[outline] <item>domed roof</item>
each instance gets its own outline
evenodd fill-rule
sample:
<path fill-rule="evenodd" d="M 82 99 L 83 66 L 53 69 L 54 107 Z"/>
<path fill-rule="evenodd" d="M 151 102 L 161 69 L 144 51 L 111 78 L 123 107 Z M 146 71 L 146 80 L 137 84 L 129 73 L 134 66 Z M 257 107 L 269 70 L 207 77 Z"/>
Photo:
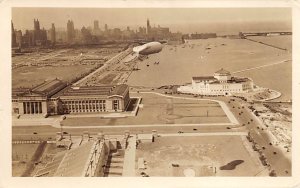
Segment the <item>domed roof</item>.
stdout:
<path fill-rule="evenodd" d="M 222 68 L 214 73 L 217 75 L 230 75 L 230 72 Z"/>

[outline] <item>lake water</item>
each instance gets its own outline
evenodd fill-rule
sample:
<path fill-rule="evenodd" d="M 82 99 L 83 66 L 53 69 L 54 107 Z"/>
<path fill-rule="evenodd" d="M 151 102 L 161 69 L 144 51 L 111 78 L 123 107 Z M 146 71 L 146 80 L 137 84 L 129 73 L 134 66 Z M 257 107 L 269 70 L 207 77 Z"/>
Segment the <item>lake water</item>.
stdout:
<path fill-rule="evenodd" d="M 231 72 L 242 70 L 249 68 L 272 64 L 286 60 L 291 60 L 292 56 L 290 51 L 284 51 L 258 43 L 253 42 L 241 39 L 235 39 L 213 38 L 215 39 L 197 40 L 191 40 L 184 44 L 178 45 L 165 45 L 162 51 L 157 54 L 150 55 L 148 59 L 138 63 L 139 71 L 134 71 L 129 78 L 127 83 L 131 86 L 137 86 L 158 87 L 164 85 L 181 84 L 190 83 L 193 76 L 207 76 L 211 75 L 216 71 L 223 68 Z M 235 76 L 249 77 L 253 79 L 254 83 L 260 86 L 276 90 L 282 93 L 280 100 L 288 100 L 292 98 L 292 61 L 265 67 L 258 69 L 250 70 L 235 74 Z M 288 40 L 292 43 L 290 35 L 285 37 L 280 38 L 286 42 Z M 280 40 L 276 37 L 276 41 L 280 44 Z M 153 63 L 159 61 L 158 66 Z"/>

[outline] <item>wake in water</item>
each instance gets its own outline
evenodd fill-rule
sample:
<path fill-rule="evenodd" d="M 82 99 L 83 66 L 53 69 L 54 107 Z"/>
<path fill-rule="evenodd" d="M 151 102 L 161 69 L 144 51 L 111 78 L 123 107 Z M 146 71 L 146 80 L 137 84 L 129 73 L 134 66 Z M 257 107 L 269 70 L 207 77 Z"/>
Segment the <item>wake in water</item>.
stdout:
<path fill-rule="evenodd" d="M 270 64 L 259 66 L 245 69 L 233 72 L 231 73 L 233 74 L 247 71 L 257 69 L 259 69 L 275 65 L 286 63 L 292 61 L 290 60 L 285 60 L 283 61 L 282 61 Z"/>

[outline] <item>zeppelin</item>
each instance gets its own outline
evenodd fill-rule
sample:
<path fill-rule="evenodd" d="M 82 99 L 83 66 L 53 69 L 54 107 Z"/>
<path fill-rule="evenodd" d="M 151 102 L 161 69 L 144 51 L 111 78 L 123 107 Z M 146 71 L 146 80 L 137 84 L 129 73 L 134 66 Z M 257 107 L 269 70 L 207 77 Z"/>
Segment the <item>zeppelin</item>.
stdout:
<path fill-rule="evenodd" d="M 136 53 L 142 55 L 147 55 L 151 54 L 158 53 L 162 50 L 163 45 L 159 42 L 150 42 L 148 43 L 147 43 L 143 45 L 134 47 L 133 50 Z"/>

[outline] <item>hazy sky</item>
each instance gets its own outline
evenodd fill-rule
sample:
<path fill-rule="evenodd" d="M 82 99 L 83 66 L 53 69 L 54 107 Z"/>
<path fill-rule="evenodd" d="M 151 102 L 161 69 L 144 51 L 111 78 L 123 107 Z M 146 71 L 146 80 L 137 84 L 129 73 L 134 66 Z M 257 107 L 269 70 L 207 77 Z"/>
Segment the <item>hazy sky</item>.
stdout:
<path fill-rule="evenodd" d="M 128 26 L 135 29 L 139 26 L 146 26 L 146 21 L 149 17 L 152 27 L 154 24 L 170 28 L 172 32 L 180 31 L 181 32 L 213 32 L 214 30 L 223 31 L 236 29 L 245 30 L 290 30 L 292 23 L 291 8 L 184 8 L 180 9 L 176 8 L 91 8 L 12 8 L 12 18 L 15 28 L 23 30 L 33 28 L 33 19 L 38 18 L 40 22 L 40 25 L 46 29 L 50 28 L 51 23 L 55 23 L 56 28 L 66 28 L 67 19 L 73 19 L 75 28 L 79 29 L 83 26 L 93 26 L 93 20 L 99 20 L 100 29 L 103 29 L 105 22 L 111 28 L 117 27 L 124 28 Z"/>

